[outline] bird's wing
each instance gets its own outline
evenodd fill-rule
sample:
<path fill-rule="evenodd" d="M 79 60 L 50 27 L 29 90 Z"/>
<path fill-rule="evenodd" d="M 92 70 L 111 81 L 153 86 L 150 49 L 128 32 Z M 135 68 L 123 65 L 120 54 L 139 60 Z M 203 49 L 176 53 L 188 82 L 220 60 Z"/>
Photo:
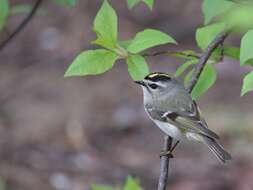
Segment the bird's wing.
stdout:
<path fill-rule="evenodd" d="M 192 101 L 192 104 L 190 109 L 181 110 L 177 111 L 171 111 L 163 112 L 162 117 L 164 119 L 166 119 L 166 121 L 179 127 L 183 130 L 185 130 L 200 133 L 204 135 L 215 139 L 219 139 L 219 136 L 208 128 L 207 124 L 203 118 L 201 117 L 200 112 L 197 105 L 195 101 Z"/>

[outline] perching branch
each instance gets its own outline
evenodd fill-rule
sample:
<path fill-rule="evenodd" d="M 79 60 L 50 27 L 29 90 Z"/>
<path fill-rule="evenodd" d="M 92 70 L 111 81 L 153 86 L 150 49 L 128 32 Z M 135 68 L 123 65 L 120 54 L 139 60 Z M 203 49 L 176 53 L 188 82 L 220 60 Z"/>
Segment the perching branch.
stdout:
<path fill-rule="evenodd" d="M 166 188 L 168 177 L 169 161 L 170 157 L 165 155 L 166 156 L 161 156 L 160 173 L 158 186 L 158 190 L 166 190 Z M 172 150 L 171 149 L 173 140 L 172 137 L 170 137 L 166 135 L 164 138 L 163 152 L 164 151 Z"/>
<path fill-rule="evenodd" d="M 42 0 L 37 0 L 34 5 L 31 11 L 27 16 L 18 26 L 5 40 L 0 43 L 0 51 L 13 39 L 14 39 L 17 34 L 22 31 L 29 22 L 33 17 L 42 3 L 44 1 Z"/>
<path fill-rule="evenodd" d="M 204 53 L 200 56 L 199 64 L 195 68 L 187 89 L 189 93 L 191 93 L 199 78 L 208 60 L 212 54 L 219 45 L 222 45 L 226 37 L 228 36 L 229 32 L 223 32 L 216 36 L 216 37 L 208 46 Z M 166 190 L 166 189 L 168 174 L 169 161 L 170 159 L 169 155 L 165 155 L 161 156 L 161 161 L 160 174 L 158 186 L 158 190 Z M 172 150 L 172 144 L 173 140 L 171 137 L 165 136 L 164 141 L 163 152 L 167 152 L 172 151 Z M 173 149 L 176 147 L 174 146 L 173 145 Z"/>

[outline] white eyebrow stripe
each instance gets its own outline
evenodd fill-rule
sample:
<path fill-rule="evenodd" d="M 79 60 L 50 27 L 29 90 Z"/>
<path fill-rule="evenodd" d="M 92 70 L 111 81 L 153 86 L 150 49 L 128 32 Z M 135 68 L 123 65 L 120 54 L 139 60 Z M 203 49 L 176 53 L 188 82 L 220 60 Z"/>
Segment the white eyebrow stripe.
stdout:
<path fill-rule="evenodd" d="M 162 116 L 162 118 L 166 118 L 166 117 L 173 112 L 170 111 L 165 112 Z"/>

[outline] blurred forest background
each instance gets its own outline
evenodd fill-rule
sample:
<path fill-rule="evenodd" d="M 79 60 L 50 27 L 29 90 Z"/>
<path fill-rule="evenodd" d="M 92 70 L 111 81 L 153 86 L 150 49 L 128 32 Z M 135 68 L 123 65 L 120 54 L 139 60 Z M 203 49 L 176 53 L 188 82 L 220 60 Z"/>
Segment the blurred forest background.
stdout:
<path fill-rule="evenodd" d="M 145 190 L 155 189 L 158 181 L 160 163 L 159 156 L 163 141 L 163 134 L 148 118 L 143 110 L 141 89 L 133 83 L 127 72 L 126 64 L 116 64 L 112 70 L 102 75 L 85 77 L 63 78 L 64 72 L 75 56 L 82 50 L 96 48 L 88 43 L 96 38 L 92 30 L 92 22 L 101 4 L 101 0 L 79 0 L 78 6 L 71 8 L 62 7 L 48 1 L 44 2 L 39 12 L 29 24 L 0 54 L 0 190 L 88 190 L 92 183 L 98 184 L 117 185 L 122 184 L 127 175 L 132 175 L 137 177 Z M 241 98 L 240 92 L 243 76 L 248 70 L 239 66 L 238 62 L 226 58 L 224 61 L 216 65 L 219 75 L 216 84 L 198 101 L 204 115 L 211 129 L 220 134 L 223 144 L 233 157 L 232 161 L 223 165 L 202 145 L 196 144 L 180 143 L 174 154 L 176 158 L 171 161 L 170 165 L 168 189 L 175 190 L 221 190 L 225 189 L 238 190 L 253 190 L 253 184 L 253 102 L 253 92 Z M 196 48 L 194 37 L 196 27 L 201 25 L 202 21 L 201 10 L 201 0 L 186 1 L 182 0 L 157 0 L 151 13 L 144 4 L 137 5 L 133 10 L 128 10 L 125 0 L 110 0 L 111 4 L 117 11 L 119 18 L 120 38 L 125 40 L 131 37 L 137 32 L 145 28 L 156 28 L 168 33 L 179 42 L 179 46 L 169 46 L 170 50 Z M 152 71 L 160 71 L 173 73 L 182 62 L 174 58 L 163 55 L 147 59 Z M 23 20 L 26 14 L 9 17 L 7 31 L 0 34 L 1 41 Z M 11 4 L 33 2 L 26 0 L 12 0 Z M 239 44 L 239 39 L 230 37 L 226 40 Z M 150 52 L 169 49 L 164 46 Z"/>

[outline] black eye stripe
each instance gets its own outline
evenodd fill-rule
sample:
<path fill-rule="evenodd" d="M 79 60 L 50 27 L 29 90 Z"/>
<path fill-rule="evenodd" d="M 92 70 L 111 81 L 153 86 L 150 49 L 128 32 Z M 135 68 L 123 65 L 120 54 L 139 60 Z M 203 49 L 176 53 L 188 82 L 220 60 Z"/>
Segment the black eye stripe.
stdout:
<path fill-rule="evenodd" d="M 159 85 L 153 84 L 148 84 L 149 87 L 153 89 L 156 89 L 158 86 Z"/>

